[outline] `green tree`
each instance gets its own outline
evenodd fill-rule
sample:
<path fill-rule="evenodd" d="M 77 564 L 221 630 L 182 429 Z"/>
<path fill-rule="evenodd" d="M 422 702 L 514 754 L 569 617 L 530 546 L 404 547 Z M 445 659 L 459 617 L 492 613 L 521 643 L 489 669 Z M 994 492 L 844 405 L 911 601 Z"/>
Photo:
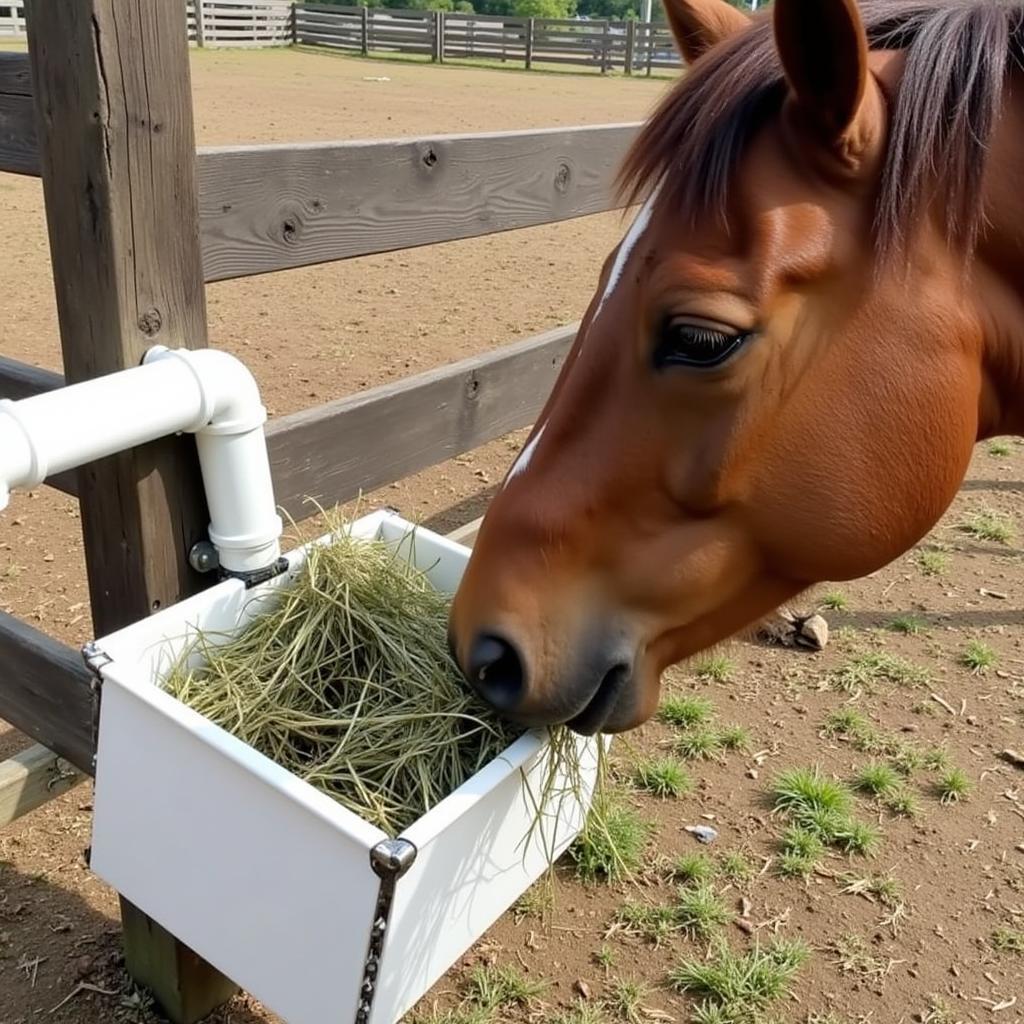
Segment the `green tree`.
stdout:
<path fill-rule="evenodd" d="M 576 0 L 514 0 L 512 9 L 514 14 L 521 17 L 554 18 L 569 18 L 575 14 L 576 6 Z"/>

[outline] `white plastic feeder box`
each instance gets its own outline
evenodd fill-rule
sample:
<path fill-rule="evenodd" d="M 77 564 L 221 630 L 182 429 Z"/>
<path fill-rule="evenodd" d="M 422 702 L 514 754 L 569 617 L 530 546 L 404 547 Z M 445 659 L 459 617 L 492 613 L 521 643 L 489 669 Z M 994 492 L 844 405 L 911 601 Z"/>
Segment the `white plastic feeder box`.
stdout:
<path fill-rule="evenodd" d="M 304 563 L 304 549 L 289 554 L 289 572 L 252 589 L 232 579 L 94 643 L 92 656 L 102 681 L 91 869 L 226 975 L 292 1024 L 394 1024 L 566 848 L 582 827 L 596 774 L 596 741 L 579 739 L 586 792 L 558 799 L 533 830 L 548 749 L 544 735 L 531 731 L 394 839 L 167 694 L 160 686 L 168 670 L 200 630 L 226 637 L 235 634 Z M 357 520 L 350 528 L 355 537 L 389 542 L 443 592 L 455 591 L 470 551 L 384 511 Z"/>

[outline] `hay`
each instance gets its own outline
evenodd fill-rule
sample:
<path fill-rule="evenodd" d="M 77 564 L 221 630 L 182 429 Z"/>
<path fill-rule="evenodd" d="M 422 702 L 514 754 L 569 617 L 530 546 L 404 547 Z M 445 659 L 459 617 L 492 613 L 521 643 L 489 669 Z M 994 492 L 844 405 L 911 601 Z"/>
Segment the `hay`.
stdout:
<path fill-rule="evenodd" d="M 502 721 L 469 691 L 449 652 L 447 643 L 448 599 L 396 553 L 396 545 L 352 539 L 337 528 L 330 542 L 311 546 L 295 580 L 269 597 L 253 598 L 265 604 L 237 636 L 200 635 L 169 675 L 165 689 L 184 703 L 390 835 L 398 834 L 508 747 L 522 731 Z M 538 820 L 550 813 L 552 801 L 580 794 L 582 782 L 575 737 L 562 726 L 552 732 L 552 754 L 536 804 Z"/>

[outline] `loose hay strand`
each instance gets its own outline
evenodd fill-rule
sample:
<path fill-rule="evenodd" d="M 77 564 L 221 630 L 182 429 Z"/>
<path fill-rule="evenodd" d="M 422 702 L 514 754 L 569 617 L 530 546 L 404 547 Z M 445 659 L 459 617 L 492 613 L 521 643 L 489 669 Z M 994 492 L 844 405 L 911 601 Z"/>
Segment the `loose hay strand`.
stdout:
<path fill-rule="evenodd" d="M 268 598 L 255 598 L 261 605 L 244 629 L 231 637 L 200 633 L 170 673 L 164 687 L 175 697 L 391 836 L 397 835 L 507 748 L 521 731 L 504 722 L 475 698 L 462 679 L 447 644 L 448 598 L 434 589 L 423 572 L 407 564 L 394 544 L 352 538 L 338 522 L 332 522 L 332 539 L 308 546 L 306 560 L 291 582 Z M 583 774 L 575 737 L 564 727 L 555 727 L 539 794 L 531 794 L 542 841 L 548 846 L 548 830 L 543 819 L 559 815 L 564 797 L 583 795 Z"/>

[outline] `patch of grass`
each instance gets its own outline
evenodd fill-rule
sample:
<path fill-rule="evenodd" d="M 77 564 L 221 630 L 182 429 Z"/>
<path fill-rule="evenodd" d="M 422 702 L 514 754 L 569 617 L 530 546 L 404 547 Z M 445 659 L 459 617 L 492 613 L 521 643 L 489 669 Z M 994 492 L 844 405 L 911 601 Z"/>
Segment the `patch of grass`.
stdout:
<path fill-rule="evenodd" d="M 925 684 L 929 678 L 928 670 L 881 650 L 857 655 L 829 676 L 830 686 L 843 692 L 872 691 L 876 683 L 886 682 L 901 686 L 915 686 Z"/>
<path fill-rule="evenodd" d="M 720 870 L 722 877 L 735 884 L 746 882 L 753 878 L 755 873 L 753 866 L 745 854 L 741 851 L 736 850 L 723 853 L 719 859 Z"/>
<path fill-rule="evenodd" d="M 730 751 L 746 751 L 750 749 L 751 743 L 750 733 L 746 728 L 737 724 L 733 724 L 724 727 L 719 731 L 718 738 L 723 749 Z"/>
<path fill-rule="evenodd" d="M 512 1006 L 526 1006 L 547 988 L 546 982 L 529 981 L 517 968 L 510 965 L 492 966 L 475 966 L 469 977 L 467 988 L 468 999 L 477 1007 L 491 1012 Z"/>
<path fill-rule="evenodd" d="M 591 958 L 595 964 L 603 968 L 605 972 L 606 976 L 611 968 L 615 965 L 616 959 L 614 948 L 606 944 L 602 944 L 600 948 L 592 953 Z"/>
<path fill-rule="evenodd" d="M 635 980 L 617 978 L 612 981 L 611 990 L 605 1000 L 605 1005 L 621 1021 L 631 1024 L 643 1024 L 647 1019 L 647 1015 L 642 1004 L 644 999 L 649 996 L 649 988 L 645 983 Z"/>
<path fill-rule="evenodd" d="M 989 442 L 987 448 L 987 452 L 990 456 L 999 458 L 1009 456 L 1012 451 L 1012 446 L 1008 441 L 1001 439 L 997 439 Z"/>
<path fill-rule="evenodd" d="M 543 878 L 519 897 L 512 908 L 512 914 L 517 924 L 527 917 L 545 918 L 554 908 L 554 893 L 550 880 Z"/>
<path fill-rule="evenodd" d="M 807 947 L 799 941 L 777 940 L 764 947 L 757 945 L 745 953 L 735 953 L 723 938 L 713 942 L 706 959 L 682 959 L 670 973 L 670 982 L 680 992 L 704 999 L 692 1019 L 700 1024 L 746 1024 L 759 1019 L 760 1012 L 788 993 L 791 983 L 809 955 Z"/>
<path fill-rule="evenodd" d="M 693 780 L 683 766 L 676 759 L 662 757 L 642 759 L 635 766 L 633 782 L 636 787 L 652 793 L 660 798 L 676 797 L 690 792 L 693 787 Z"/>
<path fill-rule="evenodd" d="M 912 744 L 894 740 L 886 744 L 885 751 L 891 758 L 894 767 L 902 776 L 909 776 L 924 766 L 925 760 L 925 755 L 918 747 Z"/>
<path fill-rule="evenodd" d="M 990 937 L 990 943 L 993 949 L 999 952 L 1007 952 L 1024 955 L 1024 931 L 1007 927 L 1001 927 L 994 930 Z"/>
<path fill-rule="evenodd" d="M 786 829 L 781 838 L 781 851 L 778 861 L 778 873 L 784 877 L 794 877 L 807 878 L 817 865 L 824 851 L 824 845 L 819 835 L 808 829 L 792 824 Z"/>
<path fill-rule="evenodd" d="M 992 509 L 984 509 L 970 515 L 956 528 L 976 539 L 998 543 L 1007 544 L 1014 539 L 1014 529 L 1011 520 L 1007 516 Z"/>
<path fill-rule="evenodd" d="M 893 964 L 891 959 L 875 956 L 861 937 L 852 933 L 838 937 L 828 948 L 835 956 L 834 962 L 842 972 L 855 974 L 861 977 L 878 979 L 884 977 L 891 971 Z"/>
<path fill-rule="evenodd" d="M 917 636 L 927 627 L 924 621 L 910 614 L 906 614 L 895 617 L 887 624 L 887 630 L 904 635 Z"/>
<path fill-rule="evenodd" d="M 832 710 L 826 718 L 823 728 L 826 736 L 833 737 L 837 736 L 848 737 L 868 731 L 872 728 L 868 720 L 856 709 L 848 707 Z"/>
<path fill-rule="evenodd" d="M 675 879 L 686 884 L 692 884 L 706 882 L 715 876 L 717 870 L 716 866 L 707 855 L 701 853 L 681 854 L 672 866 L 672 874 Z"/>
<path fill-rule="evenodd" d="M 998 659 L 995 651 L 982 641 L 973 638 L 965 646 L 959 657 L 960 664 L 969 669 L 975 674 L 983 674 L 996 665 Z"/>
<path fill-rule="evenodd" d="M 878 798 L 884 798 L 892 795 L 901 788 L 901 779 L 897 772 L 887 764 L 875 761 L 863 766 L 855 775 L 853 781 L 854 788 Z"/>
<path fill-rule="evenodd" d="M 773 784 L 772 792 L 776 809 L 797 815 L 814 810 L 830 812 L 841 815 L 848 814 L 853 804 L 849 791 L 841 783 L 823 776 L 817 767 L 811 769 L 803 768 L 793 769 L 780 773 Z"/>
<path fill-rule="evenodd" d="M 601 1007 L 596 1004 L 581 1002 L 571 1010 L 561 1012 L 550 1018 L 551 1024 L 606 1024 L 607 1019 Z"/>
<path fill-rule="evenodd" d="M 942 771 L 947 769 L 952 765 L 948 751 L 944 747 L 936 746 L 927 749 L 923 754 L 922 760 L 923 767 L 931 771 Z"/>
<path fill-rule="evenodd" d="M 678 894 L 676 905 L 676 919 L 680 928 L 690 936 L 708 939 L 722 926 L 730 922 L 733 916 L 709 883 L 700 883 L 695 886 L 681 889 Z"/>
<path fill-rule="evenodd" d="M 614 925 L 625 934 L 640 937 L 656 946 L 666 940 L 677 927 L 676 913 L 673 907 L 651 905 L 628 900 L 618 908 L 614 917 Z"/>
<path fill-rule="evenodd" d="M 684 728 L 707 723 L 712 719 L 713 707 L 709 700 L 695 696 L 670 696 L 663 701 L 658 712 L 659 719 L 668 724 Z"/>
<path fill-rule="evenodd" d="M 720 654 L 708 656 L 698 661 L 694 666 L 694 670 L 698 678 L 707 681 L 722 683 L 728 682 L 731 678 L 734 670 L 733 662 L 726 656 Z"/>
<path fill-rule="evenodd" d="M 882 840 L 881 831 L 875 826 L 855 820 L 849 820 L 845 825 L 837 830 L 832 841 L 846 852 L 867 857 L 875 853 Z"/>
<path fill-rule="evenodd" d="M 945 575 L 949 567 L 949 556 L 944 552 L 934 549 L 925 549 L 917 552 L 915 556 L 915 561 L 922 573 L 926 576 L 933 577 Z"/>
<path fill-rule="evenodd" d="M 577 877 L 588 882 L 603 880 L 617 881 L 632 874 L 641 865 L 643 852 L 651 833 L 651 825 L 620 798 L 608 793 L 599 797 L 598 813 L 591 813 L 583 830 L 569 849 L 568 853 L 576 868 Z"/>
<path fill-rule="evenodd" d="M 720 732 L 709 726 L 701 726 L 689 730 L 677 738 L 674 745 L 675 751 L 681 756 L 690 760 L 714 760 L 719 758 L 724 748 Z"/>
<path fill-rule="evenodd" d="M 904 786 L 900 786 L 897 790 L 884 796 L 882 802 L 884 807 L 894 816 L 912 819 L 918 817 L 920 810 L 919 804 L 914 794 Z"/>
<path fill-rule="evenodd" d="M 967 797 L 971 787 L 970 782 L 965 772 L 959 768 L 953 766 L 941 774 L 936 784 L 941 803 L 950 804 L 959 802 Z"/>
<path fill-rule="evenodd" d="M 826 610 L 841 611 L 846 610 L 848 606 L 848 600 L 845 594 L 839 590 L 834 590 L 826 593 L 821 599 L 820 606 Z"/>
<path fill-rule="evenodd" d="M 859 895 L 876 900 L 884 906 L 892 908 L 904 902 L 902 888 L 898 880 L 889 875 L 872 875 L 861 877 L 847 874 L 844 878 L 845 885 L 840 890 L 840 894 Z"/>
<path fill-rule="evenodd" d="M 471 1006 L 445 1010 L 434 1009 L 424 1013 L 414 1013 L 410 1019 L 410 1024 L 490 1024 L 492 1017 L 492 1012 L 478 1006 Z"/>

